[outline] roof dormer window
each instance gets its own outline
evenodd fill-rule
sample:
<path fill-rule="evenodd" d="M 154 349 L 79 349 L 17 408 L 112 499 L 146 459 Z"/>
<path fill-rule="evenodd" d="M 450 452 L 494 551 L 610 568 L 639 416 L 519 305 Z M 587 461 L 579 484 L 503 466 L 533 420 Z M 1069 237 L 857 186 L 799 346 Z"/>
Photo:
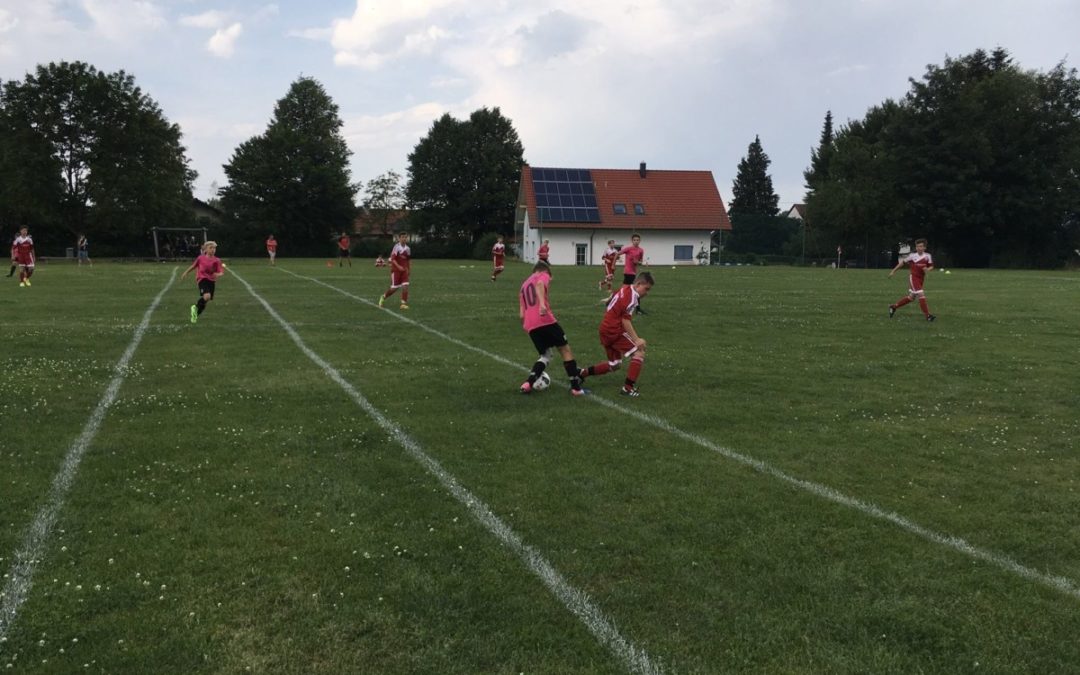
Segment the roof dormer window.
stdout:
<path fill-rule="evenodd" d="M 627 208 L 625 203 L 613 203 L 613 211 L 615 215 L 627 215 Z"/>
<path fill-rule="evenodd" d="M 634 215 L 645 215 L 645 209 L 643 204 L 637 203 L 634 206 Z"/>

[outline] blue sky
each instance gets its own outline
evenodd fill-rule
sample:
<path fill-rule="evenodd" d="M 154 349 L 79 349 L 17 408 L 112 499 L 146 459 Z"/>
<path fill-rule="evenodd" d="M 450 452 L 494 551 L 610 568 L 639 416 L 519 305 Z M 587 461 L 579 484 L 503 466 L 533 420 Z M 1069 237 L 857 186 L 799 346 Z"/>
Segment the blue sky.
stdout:
<path fill-rule="evenodd" d="M 711 169 L 726 203 L 738 163 L 757 133 L 772 161 L 771 174 L 784 208 L 803 197 L 802 174 L 829 108 L 838 124 L 862 117 L 868 107 L 907 92 L 909 77 L 920 77 L 927 65 L 980 48 L 1006 47 L 1023 68 L 1045 71 L 1061 61 L 1077 66 L 1080 4 L 1072 0 L 820 0 L 531 0 L 311 0 L 297 3 L 232 0 L 0 0 L 0 79 L 21 79 L 40 62 L 81 59 L 105 71 L 126 70 L 181 129 L 197 178 L 195 195 L 206 200 L 213 184 L 226 184 L 222 167 L 240 142 L 265 130 L 275 103 L 301 74 L 319 80 L 339 106 L 352 156 L 352 180 L 363 183 L 392 168 L 404 174 L 409 152 L 443 112 L 462 118 L 481 106 L 499 107 L 519 131 L 528 161 L 534 165 L 634 169 L 643 160 L 653 169 Z"/>

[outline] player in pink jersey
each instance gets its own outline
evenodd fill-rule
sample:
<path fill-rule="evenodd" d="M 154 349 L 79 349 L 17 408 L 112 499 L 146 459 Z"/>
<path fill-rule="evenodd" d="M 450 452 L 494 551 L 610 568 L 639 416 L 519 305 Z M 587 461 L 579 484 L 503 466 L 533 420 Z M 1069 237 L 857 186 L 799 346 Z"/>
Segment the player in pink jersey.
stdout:
<path fill-rule="evenodd" d="M 646 266 L 644 249 L 640 246 L 641 238 L 640 234 L 634 233 L 631 237 L 631 245 L 623 248 L 619 251 L 619 255 L 624 257 L 624 265 L 623 284 L 622 288 L 626 288 L 634 284 L 641 266 Z M 640 314 L 647 314 L 639 304 L 636 308 L 636 312 Z M 608 301 L 610 304 L 611 297 Z"/>
<path fill-rule="evenodd" d="M 191 266 L 182 273 L 181 280 L 191 271 L 196 269 L 196 278 L 200 295 L 196 304 L 192 305 L 190 311 L 190 323 L 196 323 L 200 314 L 204 311 L 207 305 L 214 297 L 216 280 L 224 274 L 225 267 L 221 260 L 216 257 L 217 244 L 213 241 L 207 241 L 202 246 L 202 254 L 198 256 Z"/>
<path fill-rule="evenodd" d="M 608 246 L 602 255 L 602 259 L 604 270 L 604 278 L 598 284 L 598 288 L 601 290 L 607 289 L 609 299 L 612 293 L 613 289 L 612 281 L 614 277 L 617 258 L 621 255 L 619 250 L 614 247 L 615 240 L 608 240 Z"/>
<path fill-rule="evenodd" d="M 504 237 L 501 235 L 497 235 L 497 242 L 492 246 L 493 266 L 493 272 L 491 278 L 492 282 L 496 281 L 497 276 L 504 271 L 504 258 L 505 252 Z"/>
<path fill-rule="evenodd" d="M 33 240 L 28 233 L 28 228 L 23 226 L 13 241 L 11 251 L 12 265 L 21 268 L 19 276 L 20 287 L 31 287 L 30 278 L 34 272 L 36 258 Z"/>
<path fill-rule="evenodd" d="M 916 252 L 900 259 L 896 266 L 891 270 L 889 276 L 893 277 L 894 273 L 906 264 L 909 268 L 909 294 L 889 306 L 889 318 L 893 317 L 897 309 L 917 299 L 920 307 L 928 322 L 935 322 L 936 316 L 930 313 L 927 304 L 923 287 L 927 271 L 935 269 L 931 255 L 926 252 L 927 240 L 920 238 L 915 241 Z"/>
<path fill-rule="evenodd" d="M 577 365 L 564 332 L 553 313 L 550 303 L 549 292 L 551 277 L 550 266 L 542 260 L 534 265 L 533 272 L 522 284 L 519 295 L 519 316 L 522 320 L 524 330 L 528 333 L 539 355 L 527 379 L 520 387 L 521 393 L 528 394 L 532 392 L 534 384 L 544 371 L 551 357 L 551 349 L 557 349 L 562 358 L 565 372 L 570 379 L 570 393 L 577 397 L 588 393 L 581 386 L 580 370 Z"/>
<path fill-rule="evenodd" d="M 637 334 L 632 322 L 632 318 L 640 299 L 646 296 L 654 286 L 654 280 L 650 272 L 642 272 L 634 280 L 632 285 L 622 287 L 609 302 L 599 329 L 600 341 L 606 352 L 608 361 L 582 370 L 582 377 L 599 376 L 618 369 L 624 359 L 629 358 L 630 363 L 624 384 L 620 391 L 622 395 L 633 397 L 640 396 L 636 384 L 644 362 L 646 341 Z"/>
<path fill-rule="evenodd" d="M 404 232 L 398 232 L 398 241 L 393 248 L 389 260 L 391 271 L 391 285 L 378 300 L 378 307 L 383 307 L 385 300 L 395 293 L 399 287 L 403 290 L 400 309 L 409 310 L 408 300 L 409 296 L 409 281 L 411 265 L 411 250 L 407 243 L 408 234 Z"/>

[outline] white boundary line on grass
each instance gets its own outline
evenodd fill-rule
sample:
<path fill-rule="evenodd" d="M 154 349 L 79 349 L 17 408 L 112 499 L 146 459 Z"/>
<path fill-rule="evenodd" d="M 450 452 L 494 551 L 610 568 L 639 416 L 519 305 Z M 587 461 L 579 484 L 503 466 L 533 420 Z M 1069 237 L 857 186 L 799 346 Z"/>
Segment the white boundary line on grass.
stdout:
<path fill-rule="evenodd" d="M 622 406 L 596 395 L 582 397 L 626 415 L 749 467 L 756 471 L 776 478 L 795 487 L 842 506 L 851 508 L 871 517 L 889 522 L 921 538 L 946 547 L 973 558 L 987 562 L 1014 574 L 1080 600 L 1080 585 L 1068 577 L 1044 573 L 1022 564 L 1003 554 L 980 548 L 959 537 L 940 533 L 920 525 L 895 512 L 886 510 L 872 503 L 848 496 L 828 486 L 795 477 L 762 461 L 719 445 L 701 436 L 679 429 L 665 420 Z M 391 316 L 450 342 L 493 360 L 526 372 L 529 368 L 447 335 L 391 310 L 386 310 Z M 378 308 L 377 303 L 352 294 L 315 278 L 303 276 L 278 267 L 285 273 L 321 285 L 362 303 Z"/>
<path fill-rule="evenodd" d="M 85 425 L 80 435 L 68 450 L 60 470 L 54 478 L 46 503 L 34 518 L 26 534 L 21 547 L 15 554 L 15 559 L 8 573 L 4 589 L 0 596 L 0 650 L 21 606 L 27 598 L 32 585 L 35 568 L 41 562 L 52 530 L 58 518 L 68 492 L 73 482 L 82 458 L 93 441 L 108 410 L 114 401 L 127 374 L 127 367 L 148 328 L 151 317 L 163 297 L 175 281 L 177 269 L 173 268 L 169 281 L 154 299 L 136 329 L 132 340 L 114 368 L 115 375 Z"/>
<path fill-rule="evenodd" d="M 467 509 L 478 522 L 524 562 L 528 569 L 534 573 L 573 615 L 577 617 L 600 642 L 618 657 L 632 673 L 661 673 L 661 668 L 651 660 L 647 653 L 623 637 L 615 626 L 591 600 L 586 593 L 571 585 L 553 565 L 538 551 L 526 543 L 482 501 L 465 487 L 435 459 L 426 453 L 420 445 L 400 427 L 385 416 L 333 367 L 310 348 L 288 322 L 240 276 L 233 271 L 233 275 L 282 327 L 301 351 L 348 394 L 352 400 L 434 477 Z"/>

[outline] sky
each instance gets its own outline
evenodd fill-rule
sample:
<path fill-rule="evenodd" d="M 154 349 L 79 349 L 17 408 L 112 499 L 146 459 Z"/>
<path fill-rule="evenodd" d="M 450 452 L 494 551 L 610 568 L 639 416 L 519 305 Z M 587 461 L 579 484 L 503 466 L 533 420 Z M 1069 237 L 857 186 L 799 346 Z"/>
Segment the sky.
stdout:
<path fill-rule="evenodd" d="M 254 0 L 0 0 L 0 80 L 21 80 L 40 63 L 81 60 L 107 72 L 125 70 L 182 130 L 192 168 L 198 172 L 194 196 L 205 200 L 227 182 L 222 168 L 241 142 L 266 130 L 275 104 L 301 75 L 318 80 L 337 104 L 350 150 L 353 182 L 362 184 L 392 169 L 406 175 L 408 154 L 444 112 L 462 120 L 479 107 L 498 108 L 516 127 L 531 165 L 615 169 L 649 169 L 711 170 L 727 204 L 738 164 L 757 135 L 771 161 L 770 172 L 783 211 L 804 198 L 803 175 L 829 109 L 838 127 L 885 100 L 901 98 L 927 66 L 983 48 L 1005 47 L 1022 68 L 1044 72 L 1062 61 L 1075 68 L 1080 60 L 1080 2 L 1065 0 L 312 0 L 297 2 Z"/>

